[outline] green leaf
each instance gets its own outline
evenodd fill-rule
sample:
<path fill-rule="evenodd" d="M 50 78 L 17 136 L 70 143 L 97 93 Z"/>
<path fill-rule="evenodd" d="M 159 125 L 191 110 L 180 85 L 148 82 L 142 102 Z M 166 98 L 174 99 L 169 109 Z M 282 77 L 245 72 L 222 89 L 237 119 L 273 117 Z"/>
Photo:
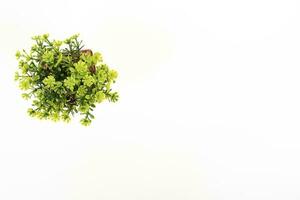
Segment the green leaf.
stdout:
<path fill-rule="evenodd" d="M 19 51 L 17 51 L 15 55 L 17 59 L 20 59 L 21 55 L 21 52 Z"/>
<path fill-rule="evenodd" d="M 54 55 L 52 51 L 47 51 L 43 54 L 42 58 L 44 62 L 51 63 L 54 61 Z"/>
<path fill-rule="evenodd" d="M 21 70 L 22 74 L 26 74 L 28 72 L 29 68 L 28 64 L 24 62 L 20 62 L 22 63 L 19 63 L 19 67 Z"/>
<path fill-rule="evenodd" d="M 89 126 L 91 124 L 91 120 L 89 118 L 85 118 L 80 120 L 81 124 L 85 126 Z"/>
<path fill-rule="evenodd" d="M 102 61 L 102 56 L 99 52 L 95 52 L 97 53 L 94 53 L 93 57 L 93 61 L 96 65 L 97 62 L 102 62 L 103 60 Z"/>
<path fill-rule="evenodd" d="M 89 105 L 85 104 L 83 106 L 82 104 L 79 108 L 79 111 L 82 113 L 87 113 L 89 110 Z"/>
<path fill-rule="evenodd" d="M 48 39 L 49 35 L 48 32 L 47 34 L 43 34 L 42 37 L 44 39 Z"/>
<path fill-rule="evenodd" d="M 55 84 L 55 80 L 54 76 L 51 75 L 49 76 L 43 80 L 43 82 L 47 88 L 54 88 Z"/>
<path fill-rule="evenodd" d="M 58 40 L 54 40 L 53 42 L 53 46 L 57 48 L 59 48 L 63 43 L 63 42 Z"/>
<path fill-rule="evenodd" d="M 72 91 L 74 90 L 74 86 L 76 85 L 76 79 L 73 77 L 68 77 L 68 78 L 64 80 L 64 86 L 68 89 Z"/>
<path fill-rule="evenodd" d="M 27 113 L 30 115 L 28 116 L 34 117 L 36 115 L 36 111 L 31 108 L 30 107 L 27 111 Z"/>
<path fill-rule="evenodd" d="M 54 66 L 55 69 L 61 62 L 63 58 L 62 54 L 60 52 L 59 57 L 55 65 Z"/>
<path fill-rule="evenodd" d="M 80 34 L 75 34 L 71 36 L 70 39 L 70 40 L 74 40 L 78 38 Z"/>
<path fill-rule="evenodd" d="M 26 101 L 27 100 L 30 98 L 30 95 L 26 93 L 23 93 L 22 95 L 22 99 L 23 97 Z"/>
<path fill-rule="evenodd" d="M 56 112 L 52 114 L 51 119 L 51 120 L 55 121 L 55 122 L 60 120 L 60 116 L 58 112 Z"/>
<path fill-rule="evenodd" d="M 113 102 L 117 102 L 119 100 L 119 96 L 117 92 L 115 92 L 111 94 L 109 98 L 109 101 Z"/>
<path fill-rule="evenodd" d="M 101 69 L 102 70 L 98 70 L 97 73 L 97 77 L 100 83 L 101 82 L 105 82 L 107 79 L 107 75 L 105 71 Z"/>
<path fill-rule="evenodd" d="M 24 79 L 20 81 L 19 86 L 20 89 L 23 90 L 28 90 L 30 87 L 30 79 L 28 78 L 24 78 Z"/>
<path fill-rule="evenodd" d="M 42 37 L 38 35 L 34 36 L 33 35 L 32 39 L 37 41 L 42 39 Z"/>
<path fill-rule="evenodd" d="M 105 98 L 106 97 L 104 93 L 102 91 L 98 91 L 95 96 L 96 100 L 98 103 L 102 102 Z"/>
<path fill-rule="evenodd" d="M 82 85 L 78 88 L 77 92 L 77 96 L 81 97 L 85 95 L 87 91 L 86 87 Z"/>
<path fill-rule="evenodd" d="M 110 70 L 109 73 L 109 77 L 111 80 L 115 80 L 118 76 L 118 75 L 117 71 L 113 70 Z"/>
<path fill-rule="evenodd" d="M 19 80 L 20 75 L 19 74 L 18 72 L 15 72 L 14 80 L 16 81 Z"/>
<path fill-rule="evenodd" d="M 71 119 L 68 113 L 64 112 L 61 117 L 64 122 L 68 123 L 72 120 Z"/>
<path fill-rule="evenodd" d="M 89 87 L 95 83 L 95 79 L 92 77 L 94 76 L 88 75 L 84 77 L 83 78 L 83 82 L 85 86 Z"/>
<path fill-rule="evenodd" d="M 74 66 L 76 70 L 79 74 L 83 75 L 88 72 L 88 69 L 86 63 L 82 62 L 84 61 L 79 61 L 79 62 L 74 64 Z"/>

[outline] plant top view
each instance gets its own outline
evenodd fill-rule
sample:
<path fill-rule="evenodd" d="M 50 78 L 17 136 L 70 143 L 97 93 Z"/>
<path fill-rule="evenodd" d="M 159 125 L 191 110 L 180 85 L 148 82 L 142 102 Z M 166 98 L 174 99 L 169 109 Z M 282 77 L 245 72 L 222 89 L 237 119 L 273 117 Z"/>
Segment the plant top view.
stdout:
<path fill-rule="evenodd" d="M 62 120 L 68 123 L 76 113 L 82 115 L 81 124 L 86 126 L 90 124 L 94 116 L 92 112 L 97 103 L 101 103 L 105 100 L 112 102 L 116 102 L 119 96 L 117 92 L 112 91 L 111 86 L 115 81 L 118 75 L 116 71 L 111 69 L 103 62 L 101 54 L 86 48 L 85 50 L 81 40 L 78 40 L 78 34 L 72 36 L 64 40 L 50 40 L 47 34 L 32 37 L 35 42 L 28 53 L 24 50 L 16 52 L 16 57 L 18 61 L 18 70 L 15 74 L 15 79 L 19 84 L 19 88 L 25 92 L 22 95 L 23 98 L 32 102 L 32 107 L 28 109 L 28 115 L 42 119 L 50 119 L 54 121 Z"/>

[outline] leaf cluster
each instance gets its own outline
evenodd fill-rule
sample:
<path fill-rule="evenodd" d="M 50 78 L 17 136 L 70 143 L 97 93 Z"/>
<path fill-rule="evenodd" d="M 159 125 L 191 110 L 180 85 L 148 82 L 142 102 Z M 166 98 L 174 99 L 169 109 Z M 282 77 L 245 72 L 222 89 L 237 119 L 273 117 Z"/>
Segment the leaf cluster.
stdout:
<path fill-rule="evenodd" d="M 21 95 L 24 99 L 32 101 L 32 107 L 28 109 L 28 115 L 42 119 L 50 119 L 55 121 L 62 120 L 68 123 L 77 112 L 83 116 L 80 121 L 82 125 L 88 126 L 94 117 L 92 113 L 97 104 L 107 100 L 111 102 L 116 102 L 119 98 L 118 93 L 112 91 L 111 86 L 115 81 L 118 75 L 117 71 L 111 69 L 102 61 L 102 55 L 98 52 L 93 53 L 90 49 L 83 49 L 82 41 L 78 40 L 78 34 L 72 36 L 64 40 L 50 40 L 48 34 L 33 36 L 34 44 L 28 53 L 24 50 L 16 52 L 16 57 L 18 61 L 18 69 L 15 75 L 15 79 L 19 84 L 19 88 L 25 92 Z"/>

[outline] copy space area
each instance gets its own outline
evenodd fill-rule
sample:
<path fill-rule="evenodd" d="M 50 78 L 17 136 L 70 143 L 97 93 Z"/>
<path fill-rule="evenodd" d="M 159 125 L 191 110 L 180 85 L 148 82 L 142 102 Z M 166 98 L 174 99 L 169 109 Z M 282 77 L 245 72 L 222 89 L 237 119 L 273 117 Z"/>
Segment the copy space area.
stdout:
<path fill-rule="evenodd" d="M 300 58 L 300 2 L 296 0 L 254 0 L 250 1 L 194 0 L 156 0 L 150 1 L 122 0 L 53 0 L 49 1 L 31 0 L 9 0 L 1 3 L 0 14 L 0 199 L 7 200 L 100 200 L 150 200 L 154 199 L 191 200 L 300 200 L 300 194 L 300 134 Z M 48 32 L 51 38 L 63 39 L 78 32 L 86 47 L 101 52 L 106 63 L 120 74 L 113 88 L 120 93 L 120 102 L 98 104 L 94 113 L 96 117 L 90 127 L 81 127 L 78 117 L 68 124 L 32 119 L 25 113 L 30 104 L 21 98 L 21 91 L 13 80 L 17 65 L 15 50 L 29 49 L 32 43 L 31 36 Z"/>

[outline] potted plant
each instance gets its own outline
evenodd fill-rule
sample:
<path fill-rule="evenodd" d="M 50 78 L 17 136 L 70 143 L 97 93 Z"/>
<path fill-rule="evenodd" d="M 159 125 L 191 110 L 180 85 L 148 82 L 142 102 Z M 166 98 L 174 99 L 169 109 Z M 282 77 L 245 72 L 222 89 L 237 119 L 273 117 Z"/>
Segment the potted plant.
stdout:
<path fill-rule="evenodd" d="M 94 117 L 92 113 L 97 104 L 107 100 L 111 102 L 116 102 L 119 98 L 118 93 L 112 91 L 111 86 L 115 81 L 118 75 L 116 71 L 111 69 L 103 62 L 101 54 L 88 49 L 84 49 L 82 41 L 78 40 L 78 34 L 72 36 L 64 40 L 50 40 L 48 34 L 35 36 L 32 38 L 35 42 L 29 52 L 24 50 L 16 52 L 16 57 L 18 61 L 18 70 L 15 74 L 15 79 L 19 84 L 19 88 L 25 92 L 22 95 L 23 98 L 32 102 L 32 107 L 28 109 L 28 115 L 42 119 L 50 119 L 55 121 L 62 120 L 68 123 L 73 115 L 77 113 L 83 116 L 80 121 L 82 125 L 88 126 Z"/>

